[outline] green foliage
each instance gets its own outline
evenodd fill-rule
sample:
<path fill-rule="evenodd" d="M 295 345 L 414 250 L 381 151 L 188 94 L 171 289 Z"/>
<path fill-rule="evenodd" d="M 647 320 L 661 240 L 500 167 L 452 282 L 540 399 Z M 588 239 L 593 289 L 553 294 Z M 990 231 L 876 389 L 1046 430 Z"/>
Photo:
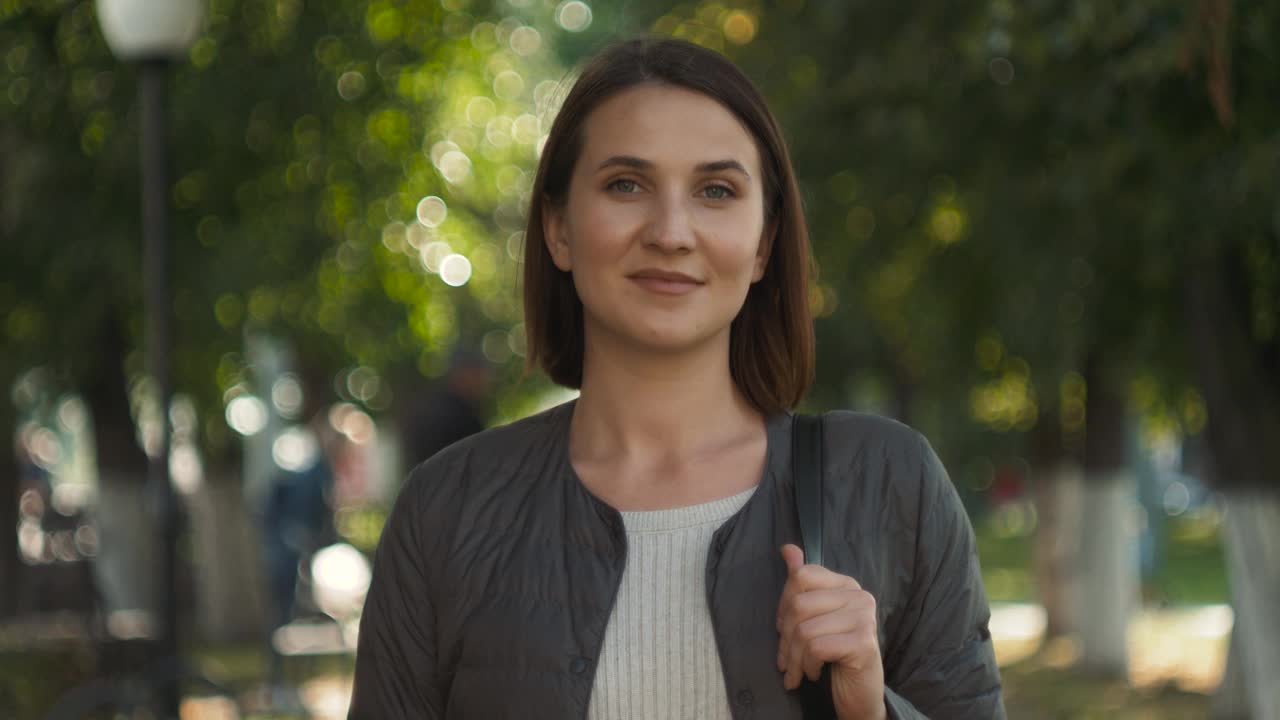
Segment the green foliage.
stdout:
<path fill-rule="evenodd" d="M 1240 314 L 1252 319 L 1254 348 L 1275 355 L 1280 270 L 1275 188 L 1280 186 L 1280 137 L 1274 133 L 1277 4 L 1226 2 L 1009 2 L 898 4 L 801 0 L 771 3 L 740 1 L 630 5 L 635 26 L 684 37 L 731 54 L 763 89 L 787 130 L 806 198 L 818 263 L 819 405 L 859 405 L 898 411 L 947 445 L 1002 447 L 1001 435 L 1020 435 L 1047 421 L 1069 436 L 1081 429 L 1085 355 L 1103 350 L 1142 386 L 1135 410 L 1181 432 L 1198 432 L 1205 421 L 1186 354 L 1183 287 L 1207 254 L 1246 257 Z"/>
<path fill-rule="evenodd" d="M 1046 422 L 1073 438 L 1083 426 L 1083 358 L 1103 347 L 1133 376 L 1133 407 L 1161 429 L 1197 433 L 1206 415 L 1185 355 L 1184 288 L 1205 261 L 1227 258 L 1238 274 L 1237 308 L 1258 357 L 1280 357 L 1280 249 L 1275 189 L 1280 186 L 1280 137 L 1274 133 L 1274 99 L 1280 91 L 1276 3 L 1233 4 L 1168 0 L 899 5 L 825 0 L 597 3 L 553 2 L 211 0 L 207 29 L 175 74 L 172 103 L 179 388 L 195 396 L 208 423 L 219 423 L 223 393 L 244 380 L 243 333 L 261 330 L 288 337 L 320 368 L 412 366 L 432 375 L 457 342 L 481 347 L 501 365 L 504 413 L 531 406 L 545 383 L 523 381 L 516 258 L 537 146 L 554 109 L 562 69 L 617 35 L 646 30 L 686 37 L 729 53 L 761 85 L 787 129 L 803 186 L 821 273 L 812 295 L 819 319 L 819 380 L 812 403 L 898 411 L 944 445 L 1009 450 Z M 4 160 L 1 266 L 0 305 L 8 371 L 57 361 L 69 385 L 96 363 L 97 327 L 118 314 L 139 344 L 141 308 L 133 74 L 108 56 L 87 0 L 7 0 L 0 9 L 0 157 Z"/>
<path fill-rule="evenodd" d="M 548 51 L 556 29 L 545 5 L 479 3 L 211 0 L 204 33 L 172 76 L 172 187 L 177 386 L 195 397 L 206 419 L 205 442 L 221 445 L 223 394 L 246 379 L 243 335 L 263 331 L 290 339 L 312 370 L 330 372 L 355 364 L 388 370 L 406 364 L 430 374 L 440 370 L 449 350 L 458 343 L 484 348 L 510 378 L 519 378 L 520 318 L 513 282 L 528 186 L 559 70 Z M 91 0 L 7 4 L 0 33 L 0 142 L 5 195 L 0 253 L 0 304 L 9 373 L 36 364 L 55 364 L 65 386 L 74 387 L 101 359 L 92 352 L 102 324 L 124 322 L 139 347 L 142 309 L 133 72 L 111 58 L 99 34 Z"/>

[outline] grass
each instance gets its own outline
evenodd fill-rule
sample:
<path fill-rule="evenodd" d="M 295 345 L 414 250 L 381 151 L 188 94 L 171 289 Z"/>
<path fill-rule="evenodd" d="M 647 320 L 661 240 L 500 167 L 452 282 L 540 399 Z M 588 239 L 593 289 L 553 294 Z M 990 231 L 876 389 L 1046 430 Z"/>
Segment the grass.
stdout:
<path fill-rule="evenodd" d="M 1056 661 L 1054 648 L 1050 646 L 1041 653 L 1001 669 L 1008 718 L 1019 720 L 1198 720 L 1209 716 L 1209 697 L 1166 686 L 1136 690 L 1125 681 L 1092 677 L 1060 666 Z"/>
<path fill-rule="evenodd" d="M 1223 546 L 1220 541 L 1214 516 L 1183 517 L 1169 520 L 1165 562 L 1155 572 L 1151 584 L 1156 600 L 1173 605 L 1223 603 L 1230 602 L 1229 584 Z"/>
<path fill-rule="evenodd" d="M 1230 596 L 1225 559 L 1218 533 L 1218 520 L 1214 513 L 1170 517 L 1166 523 L 1165 560 L 1146 581 L 1143 594 L 1149 602 L 1172 605 L 1230 603 Z M 1034 575 L 1031 571 L 1035 540 L 1029 523 L 1011 522 L 996 513 L 975 525 L 976 540 L 988 597 L 991 602 L 1035 602 L 1037 597 Z"/>
<path fill-rule="evenodd" d="M 1007 532 L 993 518 L 992 522 L 981 523 L 975 526 L 977 546 L 982 569 L 985 588 L 990 602 L 1032 602 L 1036 595 L 1031 567 L 1034 537 L 1028 534 Z"/>
<path fill-rule="evenodd" d="M 268 673 L 267 661 L 261 648 L 253 645 L 238 644 L 225 646 L 204 645 L 193 650 L 203 672 L 229 687 L 237 689 L 245 689 L 262 682 Z M 345 655 L 323 655 L 319 656 L 287 658 L 284 664 L 284 674 L 286 682 L 297 684 L 314 677 L 338 673 L 349 674 L 354 671 L 354 657 Z"/>
<path fill-rule="evenodd" d="M 0 710 L 13 712 L 14 720 L 43 718 L 45 712 L 52 707 L 65 690 L 92 680 L 91 661 L 83 651 L 74 645 L 59 643 L 57 647 L 23 650 L 19 652 L 0 652 Z"/>
<path fill-rule="evenodd" d="M 1208 717 L 1210 698 L 1202 694 L 1183 691 L 1170 685 L 1134 689 L 1126 680 L 1092 677 L 1070 668 L 1060 645 L 1051 643 L 1036 654 L 1002 668 L 1008 717 L 1020 720 L 1175 720 Z M 1166 538 L 1164 561 L 1143 585 L 1146 602 L 1164 605 L 1190 605 L 1228 603 L 1230 596 L 1223 548 L 1218 537 L 1217 518 L 1212 514 L 1169 518 L 1165 526 Z M 1035 602 L 1037 593 L 1031 562 L 1035 542 L 1027 524 L 994 514 L 974 526 L 988 597 L 993 602 Z"/>
<path fill-rule="evenodd" d="M 0 717 L 4 720 L 43 720 L 50 709 L 67 693 L 94 680 L 94 664 L 86 641 L 61 641 L 39 649 L 0 650 Z M 226 646 L 202 646 L 191 649 L 190 653 L 201 672 L 210 679 L 242 696 L 262 686 L 268 673 L 266 658 L 258 645 L 240 643 Z M 287 684 L 298 685 L 315 677 L 350 674 L 354 667 L 351 656 L 313 656 L 286 659 L 283 678 Z M 290 716 L 259 714 L 247 715 L 253 720 L 283 720 Z"/>
<path fill-rule="evenodd" d="M 1092 678 L 1057 665 L 1052 648 L 1002 669 L 1008 717 L 1017 720 L 1175 720 L 1207 717 L 1209 698 L 1167 687 L 1140 690 L 1129 687 L 1125 682 Z M 27 653 L 21 656 L 0 654 L 0 674 L 9 688 L 18 688 L 18 694 L 0 698 L 14 709 L 13 720 L 37 720 L 65 688 L 88 679 L 85 668 L 67 662 L 66 653 Z M 224 647 L 203 647 L 196 653 L 204 669 L 232 687 L 246 690 L 260 682 L 266 671 L 264 660 L 256 647 L 241 645 Z M 293 682 L 325 674 L 350 672 L 349 658 L 319 658 L 314 665 L 292 667 Z M 292 716 L 255 714 L 252 720 L 292 720 Z"/>

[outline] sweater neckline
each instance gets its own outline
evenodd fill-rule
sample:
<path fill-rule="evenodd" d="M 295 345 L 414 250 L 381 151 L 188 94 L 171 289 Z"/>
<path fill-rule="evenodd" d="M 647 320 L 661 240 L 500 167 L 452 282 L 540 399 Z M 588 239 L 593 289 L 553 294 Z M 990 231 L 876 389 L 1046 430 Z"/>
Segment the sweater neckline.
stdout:
<path fill-rule="evenodd" d="M 757 485 L 746 490 L 730 496 L 692 505 L 658 510 L 638 511 L 619 511 L 627 534 L 667 532 L 711 525 L 718 526 L 742 508 L 755 492 Z"/>
<path fill-rule="evenodd" d="M 577 399 L 573 398 L 552 409 L 548 414 L 548 419 L 553 423 L 556 463 L 560 468 L 561 474 L 577 492 L 586 497 L 596 513 L 620 535 L 625 534 L 626 528 L 623 523 L 622 513 L 590 491 L 573 468 L 569 458 L 569 430 Z M 767 445 L 765 462 L 758 484 L 745 493 L 746 497 L 728 517 L 723 525 L 727 525 L 762 495 L 771 495 L 781 475 L 785 475 L 785 469 L 790 461 L 789 441 L 792 417 L 792 412 L 784 412 L 766 418 Z"/>

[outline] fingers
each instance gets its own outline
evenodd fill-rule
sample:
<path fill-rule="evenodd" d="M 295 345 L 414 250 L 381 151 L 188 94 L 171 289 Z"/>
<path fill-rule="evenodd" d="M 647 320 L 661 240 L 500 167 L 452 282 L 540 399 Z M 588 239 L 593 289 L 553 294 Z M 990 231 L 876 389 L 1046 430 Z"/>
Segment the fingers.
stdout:
<path fill-rule="evenodd" d="M 783 617 L 791 612 L 796 598 L 811 592 L 817 592 L 829 590 L 861 590 L 860 584 L 850 577 L 836 573 L 820 566 L 799 564 L 792 566 L 792 562 L 803 556 L 801 551 L 793 545 L 784 545 L 782 551 L 784 559 L 789 565 L 789 574 L 779 601 L 778 617 L 780 630 Z M 824 611 L 821 607 L 815 607 L 811 611 L 802 614 L 802 620 L 813 612 Z"/>
<path fill-rule="evenodd" d="M 803 551 L 797 546 L 793 544 L 786 544 L 781 547 L 780 551 L 788 570 L 787 586 L 798 583 L 800 591 L 821 588 L 850 587 L 861 588 L 860 584 L 851 577 L 842 575 L 818 565 L 805 564 Z"/>
<path fill-rule="evenodd" d="M 779 606 L 777 628 L 781 634 L 788 635 L 796 625 L 811 618 L 840 610 L 856 599 L 854 593 L 863 592 L 850 586 L 845 588 L 812 590 L 801 593 L 784 594 Z"/>
<path fill-rule="evenodd" d="M 804 565 L 802 549 L 789 543 L 780 549 L 788 570 L 788 577 L 779 602 L 777 625 L 780 638 L 776 661 L 786 689 L 798 688 L 805 676 L 816 681 L 827 662 L 849 662 L 865 655 L 878 657 L 878 640 L 876 630 L 875 599 L 854 579 L 815 565 Z"/>
<path fill-rule="evenodd" d="M 792 544 L 784 544 L 781 549 L 781 553 L 786 564 L 789 574 L 793 573 L 804 565 L 804 555 L 803 550 L 796 545 Z"/>
<path fill-rule="evenodd" d="M 796 640 L 810 640 L 823 634 L 843 632 L 856 626 L 859 620 L 868 618 L 875 621 L 875 600 L 870 594 L 858 589 L 848 588 L 837 590 L 816 590 L 793 596 L 780 607 L 776 625 L 780 636 L 780 670 L 787 653 L 782 651 Z"/>
<path fill-rule="evenodd" d="M 803 642 L 797 642 L 798 635 L 797 630 L 801 624 L 817 619 L 836 618 L 834 622 L 839 623 L 833 631 L 838 632 L 848 628 L 842 627 L 846 622 L 836 613 L 846 607 L 852 599 L 849 595 L 852 590 L 814 590 L 801 594 L 785 594 L 779 608 L 776 626 L 779 633 L 779 646 L 777 658 L 777 669 L 788 673 L 783 683 L 789 688 L 794 680 L 797 684 L 803 650 Z M 808 624 L 809 629 L 828 627 L 832 621 Z"/>
<path fill-rule="evenodd" d="M 854 653 L 864 649 L 866 632 L 865 623 L 853 613 L 830 613 L 799 624 L 785 647 L 786 661 L 783 682 L 785 688 L 792 689 L 799 686 L 803 677 L 817 681 L 825 663 L 840 661 Z"/>

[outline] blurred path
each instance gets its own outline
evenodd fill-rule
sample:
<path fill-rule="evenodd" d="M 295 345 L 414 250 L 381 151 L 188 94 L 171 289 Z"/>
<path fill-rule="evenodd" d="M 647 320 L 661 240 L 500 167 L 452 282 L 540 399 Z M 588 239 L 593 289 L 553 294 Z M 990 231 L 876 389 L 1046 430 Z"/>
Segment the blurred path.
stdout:
<path fill-rule="evenodd" d="M 1172 685 L 1189 692 L 1212 693 L 1222 678 L 1233 619 L 1231 608 L 1225 604 L 1166 608 L 1143 608 L 1131 621 L 1128 630 L 1128 646 L 1130 661 L 1129 681 L 1136 688 Z M 991 631 L 999 664 L 1003 667 L 1031 656 L 1040 648 L 1045 625 L 1044 609 L 1035 604 L 997 603 L 992 606 Z M 1046 647 L 1043 660 L 1048 666 L 1066 668 L 1076 660 L 1079 648 L 1069 638 Z"/>

